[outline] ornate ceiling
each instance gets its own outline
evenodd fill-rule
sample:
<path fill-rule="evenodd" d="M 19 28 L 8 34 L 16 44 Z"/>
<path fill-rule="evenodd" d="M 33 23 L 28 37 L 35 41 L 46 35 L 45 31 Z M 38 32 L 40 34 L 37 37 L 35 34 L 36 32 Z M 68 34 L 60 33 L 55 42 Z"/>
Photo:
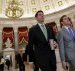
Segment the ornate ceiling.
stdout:
<path fill-rule="evenodd" d="M 34 13 L 35 14 L 37 10 L 43 10 L 45 14 L 49 14 L 62 10 L 71 6 L 75 4 L 75 0 L 14 0 L 19 2 L 19 7 L 22 8 L 24 13 L 23 14 L 21 18 L 23 18 L 34 17 Z M 6 14 L 5 16 L 6 12 L 6 8 L 7 8 L 10 1 L 13 1 L 11 0 L 0 0 L 0 18 L 7 18 Z M 11 13 L 10 12 L 10 14 L 11 14 Z"/>

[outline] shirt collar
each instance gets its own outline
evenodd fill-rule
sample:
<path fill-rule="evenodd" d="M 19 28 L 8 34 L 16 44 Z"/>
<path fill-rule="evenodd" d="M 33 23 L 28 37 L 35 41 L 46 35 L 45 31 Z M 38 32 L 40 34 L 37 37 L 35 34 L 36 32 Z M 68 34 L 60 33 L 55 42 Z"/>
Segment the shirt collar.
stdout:
<path fill-rule="evenodd" d="M 46 25 L 43 23 L 44 24 L 39 23 L 38 24 L 41 28 L 41 25 Z"/>
<path fill-rule="evenodd" d="M 37 23 L 40 25 L 44 25 L 44 22 L 43 24 L 41 23 Z"/>
<path fill-rule="evenodd" d="M 63 26 L 64 28 L 68 30 L 69 27 L 65 26 Z"/>

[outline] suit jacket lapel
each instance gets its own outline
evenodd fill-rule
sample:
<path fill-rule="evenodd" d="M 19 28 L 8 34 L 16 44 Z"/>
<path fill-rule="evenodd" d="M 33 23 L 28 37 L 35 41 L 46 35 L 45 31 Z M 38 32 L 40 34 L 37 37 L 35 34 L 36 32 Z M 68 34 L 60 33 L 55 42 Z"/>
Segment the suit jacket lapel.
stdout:
<path fill-rule="evenodd" d="M 64 28 L 62 28 L 66 36 L 67 35 L 71 41 L 72 40 L 73 40 L 70 35 L 66 28 L 62 27 Z M 72 29 L 74 33 L 74 41 L 75 39 L 75 31 L 72 27 Z"/>
<path fill-rule="evenodd" d="M 62 28 L 65 34 L 65 35 L 69 36 L 70 40 L 71 39 L 70 35 L 67 29 L 63 27 L 64 28 Z"/>
<path fill-rule="evenodd" d="M 75 38 L 75 29 L 73 28 L 72 28 L 74 36 L 74 40 Z"/>
<path fill-rule="evenodd" d="M 40 34 L 42 39 L 47 41 L 39 25 L 37 23 L 37 29 L 39 33 Z"/>
<path fill-rule="evenodd" d="M 50 34 L 48 34 L 49 32 L 48 33 L 49 28 L 46 26 L 47 32 L 47 41 L 49 37 L 48 35 Z"/>

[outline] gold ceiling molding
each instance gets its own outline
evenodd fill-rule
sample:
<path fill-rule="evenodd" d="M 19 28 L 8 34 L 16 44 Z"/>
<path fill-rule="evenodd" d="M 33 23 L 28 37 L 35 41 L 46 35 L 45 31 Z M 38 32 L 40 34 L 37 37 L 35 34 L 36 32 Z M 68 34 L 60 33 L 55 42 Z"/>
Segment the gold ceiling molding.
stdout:
<path fill-rule="evenodd" d="M 0 13 L 2 13 L 2 0 L 0 0 Z"/>
<path fill-rule="evenodd" d="M 20 2 L 17 1 L 19 0 L 12 0 L 8 2 L 8 5 L 6 9 L 5 15 L 9 18 L 15 19 L 16 18 L 20 18 L 23 14 L 24 13 L 22 8 L 20 6 L 19 8 Z"/>

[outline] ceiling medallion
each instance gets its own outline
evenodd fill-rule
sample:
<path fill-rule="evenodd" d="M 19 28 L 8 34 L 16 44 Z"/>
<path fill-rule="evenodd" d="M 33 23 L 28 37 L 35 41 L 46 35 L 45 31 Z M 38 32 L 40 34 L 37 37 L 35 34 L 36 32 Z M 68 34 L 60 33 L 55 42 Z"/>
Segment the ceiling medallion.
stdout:
<path fill-rule="evenodd" d="M 21 5 L 19 4 L 21 3 L 16 0 L 11 0 L 13 1 L 9 1 L 8 4 L 7 8 L 6 9 L 6 13 L 5 13 L 8 18 L 13 18 L 11 19 L 20 18 L 22 16 L 24 12 L 22 8 L 18 6 Z"/>

